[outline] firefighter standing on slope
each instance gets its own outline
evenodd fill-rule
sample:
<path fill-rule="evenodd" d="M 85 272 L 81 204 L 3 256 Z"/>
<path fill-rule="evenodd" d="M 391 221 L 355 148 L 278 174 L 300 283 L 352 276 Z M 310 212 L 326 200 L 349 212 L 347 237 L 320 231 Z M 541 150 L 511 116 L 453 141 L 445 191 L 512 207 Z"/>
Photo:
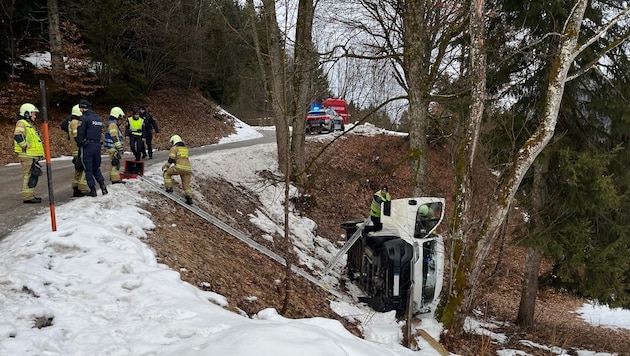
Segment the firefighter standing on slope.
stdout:
<path fill-rule="evenodd" d="M 189 151 L 179 135 L 173 135 L 169 141 L 172 146 L 169 152 L 169 156 L 168 161 L 164 164 L 162 168 L 165 188 L 167 192 L 172 193 L 173 191 L 172 175 L 179 175 L 181 179 L 184 193 L 187 204 L 192 205 L 192 190 L 190 185 L 192 173 L 192 169 L 189 159 Z"/>
<path fill-rule="evenodd" d="M 74 165 L 75 171 L 71 185 L 73 190 L 73 197 L 82 197 L 88 194 L 88 189 L 85 172 L 81 158 L 79 154 L 79 150 L 77 142 L 78 129 L 81 124 L 81 119 L 82 113 L 78 105 L 75 105 L 72 109 L 70 118 L 68 122 L 68 134 L 71 142 L 72 154 L 73 158 L 72 161 Z"/>
<path fill-rule="evenodd" d="M 120 128 L 120 124 L 124 116 L 124 111 L 119 107 L 113 107 L 110 111 L 110 115 L 106 125 L 104 145 L 109 155 L 111 165 L 109 174 L 112 184 L 127 183 L 120 178 L 120 161 L 124 152 L 123 145 L 124 137 Z"/>
<path fill-rule="evenodd" d="M 391 197 L 386 184 L 380 190 L 374 193 L 372 203 L 370 209 L 370 218 L 373 224 L 364 228 L 364 234 L 372 231 L 380 231 L 383 226 L 381 222 L 381 204 L 384 203 L 391 202 Z"/>
<path fill-rule="evenodd" d="M 100 169 L 101 161 L 101 143 L 103 124 L 102 118 L 92 110 L 91 105 L 87 100 L 81 100 L 79 104 L 80 109 L 83 113 L 81 117 L 82 122 L 78 129 L 77 142 L 85 171 L 87 183 L 90 190 L 88 196 L 96 197 L 97 193 L 95 187 L 95 181 L 99 183 L 103 195 L 108 194 L 105 184 L 103 176 Z"/>
<path fill-rule="evenodd" d="M 20 160 L 23 171 L 22 198 L 24 203 L 42 203 L 42 198 L 34 196 L 34 190 L 38 182 L 38 178 L 42 173 L 41 167 L 38 162 L 44 155 L 44 148 L 39 134 L 34 126 L 36 115 L 39 111 L 33 104 L 26 103 L 20 106 L 18 120 L 14 132 L 14 150 L 17 154 Z"/>
<path fill-rule="evenodd" d="M 134 109 L 133 112 L 133 116 L 128 118 L 128 122 L 126 130 L 126 135 L 129 136 L 131 150 L 134 156 L 136 161 L 140 161 L 142 153 L 143 145 L 144 121 L 139 115 L 139 111 Z"/>

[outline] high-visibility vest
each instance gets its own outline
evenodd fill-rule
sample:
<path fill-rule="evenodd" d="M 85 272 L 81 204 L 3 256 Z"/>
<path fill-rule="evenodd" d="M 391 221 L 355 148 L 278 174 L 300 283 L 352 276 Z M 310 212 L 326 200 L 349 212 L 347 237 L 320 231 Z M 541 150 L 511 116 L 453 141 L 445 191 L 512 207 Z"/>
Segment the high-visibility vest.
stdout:
<path fill-rule="evenodd" d="M 44 148 L 40 138 L 39 134 L 35 128 L 31 124 L 31 123 L 24 119 L 18 121 L 23 123 L 25 127 L 25 139 L 26 143 L 23 147 L 14 140 L 14 151 L 21 157 L 40 157 L 44 156 Z M 26 144 L 31 144 L 29 149 Z"/>
<path fill-rule="evenodd" d="M 131 135 L 139 136 L 143 136 L 142 135 L 144 120 L 141 118 L 136 119 L 135 117 L 131 117 L 127 119 L 129 123 L 129 128 Z"/>
<path fill-rule="evenodd" d="M 379 191 L 374 194 L 374 198 L 372 202 L 370 212 L 371 216 L 378 217 L 382 216 L 381 215 L 381 204 L 382 202 L 391 201 L 391 197 L 389 193 L 386 193 L 384 197 L 380 189 Z M 376 198 L 381 198 L 379 199 Z"/>

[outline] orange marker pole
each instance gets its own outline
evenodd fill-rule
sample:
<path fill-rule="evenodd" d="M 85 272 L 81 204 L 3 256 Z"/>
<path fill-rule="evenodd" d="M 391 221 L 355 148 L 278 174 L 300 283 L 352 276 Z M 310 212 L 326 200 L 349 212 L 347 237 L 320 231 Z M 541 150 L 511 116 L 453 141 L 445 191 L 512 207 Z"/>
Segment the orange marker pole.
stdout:
<path fill-rule="evenodd" d="M 48 127 L 47 107 L 46 100 L 46 94 L 45 81 L 40 79 L 41 102 L 43 121 L 43 134 L 45 154 L 47 178 L 50 207 L 51 225 L 52 231 L 57 231 L 56 224 L 56 219 L 54 199 L 53 182 L 51 163 L 50 147 Z"/>

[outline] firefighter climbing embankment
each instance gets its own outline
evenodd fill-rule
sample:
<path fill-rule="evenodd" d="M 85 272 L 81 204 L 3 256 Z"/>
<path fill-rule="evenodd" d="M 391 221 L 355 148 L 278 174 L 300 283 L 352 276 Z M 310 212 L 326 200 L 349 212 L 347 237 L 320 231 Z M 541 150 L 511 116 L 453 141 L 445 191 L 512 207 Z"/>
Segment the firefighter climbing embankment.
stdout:
<path fill-rule="evenodd" d="M 169 141 L 172 146 L 169 152 L 168 161 L 162 166 L 165 190 L 170 193 L 173 192 L 173 185 L 172 176 L 179 175 L 182 182 L 182 186 L 187 204 L 192 205 L 192 191 L 191 184 L 192 170 L 189 158 L 189 151 L 179 135 L 173 135 Z"/>

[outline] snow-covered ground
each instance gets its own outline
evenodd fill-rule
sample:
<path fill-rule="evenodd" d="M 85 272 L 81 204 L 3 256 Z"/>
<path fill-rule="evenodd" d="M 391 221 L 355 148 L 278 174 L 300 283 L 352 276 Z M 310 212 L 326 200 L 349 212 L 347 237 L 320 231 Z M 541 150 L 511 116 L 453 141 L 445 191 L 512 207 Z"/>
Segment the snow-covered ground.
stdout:
<path fill-rule="evenodd" d="M 261 310 L 250 318 L 226 311 L 223 307 L 230 302 L 224 296 L 202 290 L 182 281 L 178 273 L 157 262 L 155 254 L 143 241 L 147 231 L 155 227 L 150 214 L 138 206 L 148 201 L 142 194 L 151 187 L 137 180 L 129 180 L 128 184 L 110 186 L 108 195 L 95 198 L 81 198 L 56 207 L 57 231 L 52 232 L 48 209 L 0 242 L 0 355 L 298 355 L 302 356 L 339 355 L 359 356 L 370 355 L 440 355 L 419 338 L 420 351 L 411 351 L 401 346 L 402 331 L 393 313 L 375 313 L 363 305 L 349 301 L 331 301 L 332 308 L 347 319 L 359 320 L 365 339 L 354 337 L 337 321 L 323 318 L 286 319 L 271 308 Z M 282 186 L 257 187 L 255 170 L 277 167 L 274 143 L 248 148 L 219 151 L 192 158 L 196 175 L 215 176 L 237 183 L 250 182 L 253 194 L 263 195 L 260 201 L 267 202 L 252 219 L 265 229 L 277 229 L 282 218 Z M 586 321 L 607 327 L 630 328 L 630 311 L 585 305 L 577 311 Z M 322 263 L 307 256 L 313 240 L 320 238 L 314 234 L 314 222 L 304 217 L 291 216 L 291 224 L 296 243 L 304 253 L 303 259 L 313 264 Z M 237 134 L 223 140 L 219 144 L 261 136 L 258 131 L 237 120 Z M 472 332 L 491 333 L 493 325 L 470 319 L 467 325 Z M 430 318 L 419 325 L 435 338 L 439 336 L 441 326 Z M 354 131 L 358 134 L 373 134 L 381 131 L 370 125 L 362 125 Z M 146 175 L 159 178 L 159 163 L 147 168 Z M 547 349 L 562 355 L 563 349 L 530 343 L 532 348 Z M 503 350 L 501 356 L 525 354 L 512 350 Z M 597 355 L 593 351 L 583 350 L 579 356 Z M 326 255 L 333 255 L 336 247 L 328 246 Z M 494 333 L 493 338 L 500 342 L 502 336 Z M 244 159 L 233 160 L 235 153 Z M 195 196 L 196 202 L 204 198 Z M 308 139 L 324 139 L 320 136 Z"/>

